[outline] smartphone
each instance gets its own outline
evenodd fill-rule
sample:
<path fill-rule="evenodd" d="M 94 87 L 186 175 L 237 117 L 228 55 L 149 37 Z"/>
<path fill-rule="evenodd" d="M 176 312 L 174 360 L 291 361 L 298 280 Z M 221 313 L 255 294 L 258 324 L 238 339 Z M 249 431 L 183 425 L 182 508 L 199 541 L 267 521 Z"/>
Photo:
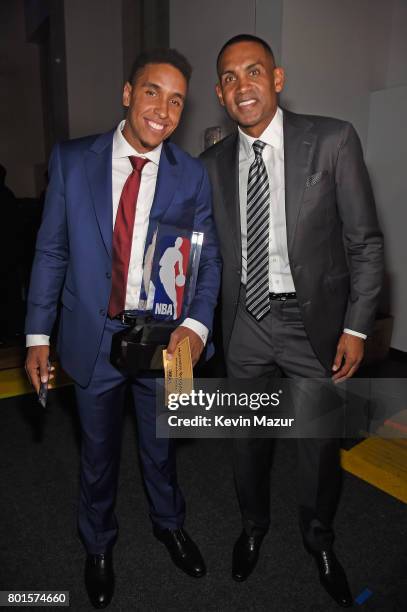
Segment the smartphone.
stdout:
<path fill-rule="evenodd" d="M 46 408 L 48 392 L 48 382 L 44 383 L 41 382 L 39 391 L 38 396 L 38 401 L 44 409 L 45 408 Z M 51 366 L 50 362 L 48 360 L 48 370 L 50 373 Z"/>
<path fill-rule="evenodd" d="M 41 383 L 38 395 L 38 401 L 44 409 L 45 407 L 46 409 L 48 390 L 48 383 Z"/>

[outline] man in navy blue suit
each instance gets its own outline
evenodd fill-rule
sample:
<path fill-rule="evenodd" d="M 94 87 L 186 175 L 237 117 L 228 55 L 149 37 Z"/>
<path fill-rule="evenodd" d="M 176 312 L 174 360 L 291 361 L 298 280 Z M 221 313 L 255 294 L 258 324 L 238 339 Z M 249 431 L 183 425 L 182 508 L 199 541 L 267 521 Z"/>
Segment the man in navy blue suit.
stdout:
<path fill-rule="evenodd" d="M 123 103 L 127 110 L 126 119 L 115 129 L 105 134 L 78 139 L 56 145 L 50 158 L 50 179 L 32 272 L 26 326 L 28 352 L 25 370 L 38 393 L 40 382 L 48 382 L 49 338 L 56 318 L 58 302 L 62 302 L 58 341 L 61 364 L 74 380 L 82 433 L 80 494 L 78 524 L 80 534 L 86 548 L 85 582 L 92 605 L 99 608 L 109 605 L 114 589 L 112 550 L 118 530 L 114 509 L 118 476 L 122 407 L 127 377 L 111 365 L 109 358 L 113 334 L 124 329 L 130 313 L 138 307 L 141 286 L 143 253 L 157 223 L 186 227 L 205 233 L 195 294 L 187 316 L 172 334 L 168 348 L 170 355 L 185 336 L 189 338 L 193 363 L 197 362 L 210 335 L 220 279 L 220 262 L 212 216 L 210 187 L 206 171 L 200 161 L 192 158 L 167 140 L 178 125 L 184 105 L 191 69 L 186 59 L 176 51 L 168 49 L 142 54 L 136 61 L 123 92 Z M 205 564 L 197 547 L 184 529 L 185 502 L 177 481 L 173 440 L 155 438 L 155 384 L 153 378 L 141 377 L 131 385 L 138 425 L 140 455 L 155 537 L 165 544 L 175 564 L 192 577 L 205 575 Z"/>

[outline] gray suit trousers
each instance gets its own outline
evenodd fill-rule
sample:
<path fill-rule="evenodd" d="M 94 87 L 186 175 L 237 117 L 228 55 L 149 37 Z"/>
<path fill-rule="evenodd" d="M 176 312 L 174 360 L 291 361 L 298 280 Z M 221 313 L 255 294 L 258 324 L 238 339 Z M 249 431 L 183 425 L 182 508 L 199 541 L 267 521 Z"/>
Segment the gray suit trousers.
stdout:
<path fill-rule="evenodd" d="M 315 354 L 304 329 L 300 309 L 296 298 L 285 301 L 270 300 L 271 310 L 259 323 L 248 313 L 245 306 L 245 288 L 241 286 L 240 300 L 226 359 L 228 377 L 260 379 L 287 377 L 293 380 L 294 389 L 292 397 L 296 412 L 301 415 L 323 413 L 337 405 L 338 399 L 334 386 L 327 381 L 331 375 L 321 364 Z M 300 527 L 306 546 L 314 550 L 329 549 L 333 541 L 332 524 L 340 492 L 341 474 L 339 459 L 340 440 L 337 419 L 333 418 L 332 425 L 335 437 L 303 437 L 291 441 L 297 446 L 298 468 L 298 495 Z M 244 527 L 248 533 L 267 530 L 270 522 L 270 472 L 274 439 L 268 438 L 257 438 L 249 437 L 234 439 L 233 456 L 235 481 Z M 319 384 L 308 379 L 326 379 L 329 392 L 324 391 Z"/>

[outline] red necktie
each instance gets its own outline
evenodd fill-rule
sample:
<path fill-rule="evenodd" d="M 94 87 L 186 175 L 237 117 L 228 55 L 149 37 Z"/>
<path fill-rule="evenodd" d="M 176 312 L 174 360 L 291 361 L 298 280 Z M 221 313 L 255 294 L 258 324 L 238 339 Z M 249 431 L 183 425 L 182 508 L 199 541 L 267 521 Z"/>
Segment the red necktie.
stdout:
<path fill-rule="evenodd" d="M 112 260 L 112 288 L 109 305 L 108 314 L 112 318 L 124 311 L 126 295 L 128 272 L 132 243 L 134 222 L 138 195 L 140 186 L 142 169 L 149 160 L 147 159 L 134 156 L 130 156 L 129 158 L 133 168 L 132 172 L 127 179 L 124 185 L 120 199 L 115 222 L 113 237 Z"/>

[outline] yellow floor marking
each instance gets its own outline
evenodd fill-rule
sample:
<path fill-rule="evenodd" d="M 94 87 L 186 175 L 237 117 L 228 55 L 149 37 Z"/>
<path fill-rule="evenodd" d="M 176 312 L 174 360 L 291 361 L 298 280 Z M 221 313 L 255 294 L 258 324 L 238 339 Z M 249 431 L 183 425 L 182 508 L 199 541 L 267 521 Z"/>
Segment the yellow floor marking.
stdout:
<path fill-rule="evenodd" d="M 0 371 L 0 399 L 3 399 L 35 392 L 28 381 L 27 376 L 23 368 L 13 368 Z M 51 389 L 71 384 L 71 381 L 67 375 L 60 369 L 57 363 L 52 363 L 55 367 L 55 378 L 50 382 L 49 387 Z"/>
<path fill-rule="evenodd" d="M 389 438 L 369 437 L 348 451 L 341 450 L 341 462 L 344 469 L 403 502 L 407 504 L 407 438 Z"/>

